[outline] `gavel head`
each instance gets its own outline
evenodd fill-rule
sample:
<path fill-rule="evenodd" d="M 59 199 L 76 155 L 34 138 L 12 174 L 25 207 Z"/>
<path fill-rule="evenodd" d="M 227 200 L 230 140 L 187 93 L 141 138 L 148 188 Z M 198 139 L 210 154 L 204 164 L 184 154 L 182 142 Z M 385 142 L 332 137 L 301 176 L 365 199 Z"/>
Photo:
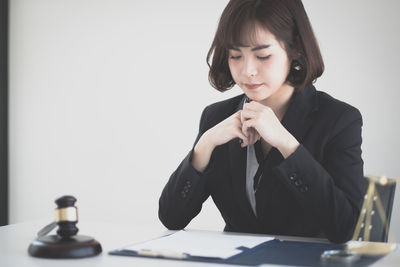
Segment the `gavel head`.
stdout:
<path fill-rule="evenodd" d="M 57 207 L 55 211 L 55 220 L 59 227 L 56 233 L 63 238 L 68 238 L 74 235 L 76 235 L 79 230 L 76 226 L 78 220 L 78 216 L 77 209 L 74 205 L 76 201 L 76 198 L 72 196 L 62 196 L 55 200 Z"/>

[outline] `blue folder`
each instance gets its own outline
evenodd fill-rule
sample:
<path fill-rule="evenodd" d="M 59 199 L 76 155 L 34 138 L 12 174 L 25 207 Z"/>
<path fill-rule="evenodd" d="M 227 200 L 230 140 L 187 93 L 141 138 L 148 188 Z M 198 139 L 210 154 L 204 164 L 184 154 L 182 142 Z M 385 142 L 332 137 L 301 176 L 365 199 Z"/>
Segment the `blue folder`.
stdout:
<path fill-rule="evenodd" d="M 211 258 L 191 256 L 180 260 L 187 261 L 192 261 L 214 263 L 255 266 L 265 264 L 272 264 L 292 266 L 343 266 L 343 263 L 328 262 L 323 262 L 321 259 L 321 255 L 324 251 L 328 250 L 343 249 L 344 245 L 308 242 L 290 241 L 281 241 L 276 239 L 262 243 L 254 248 L 239 247 L 244 251 L 227 259 Z M 354 266 L 358 267 L 371 265 L 383 256 L 370 257 L 362 256 L 361 258 L 346 266 Z M 110 255 L 116 255 L 142 257 L 149 257 L 141 255 L 134 251 L 121 249 L 109 252 Z M 177 260 L 175 259 L 163 258 L 170 260 Z M 164 257 L 155 257 L 159 259 Z"/>

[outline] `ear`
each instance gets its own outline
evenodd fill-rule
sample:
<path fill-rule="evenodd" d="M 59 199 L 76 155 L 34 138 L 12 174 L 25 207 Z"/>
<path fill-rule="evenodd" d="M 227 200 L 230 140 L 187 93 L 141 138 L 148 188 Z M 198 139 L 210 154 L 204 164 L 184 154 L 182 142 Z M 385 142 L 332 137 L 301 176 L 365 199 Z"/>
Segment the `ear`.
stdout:
<path fill-rule="evenodd" d="M 289 73 L 287 79 L 287 80 L 291 85 L 295 86 L 298 84 L 302 83 L 302 82 L 305 78 L 307 71 L 307 60 L 303 53 L 298 49 L 295 48 L 291 50 L 291 51 L 288 55 L 290 62 L 290 66 Z"/>
<path fill-rule="evenodd" d="M 297 34 L 292 45 L 288 54 L 290 62 L 291 62 L 291 70 L 293 69 L 297 71 L 301 70 L 305 70 L 307 65 L 307 59 L 306 59 L 302 43 L 299 35 Z"/>

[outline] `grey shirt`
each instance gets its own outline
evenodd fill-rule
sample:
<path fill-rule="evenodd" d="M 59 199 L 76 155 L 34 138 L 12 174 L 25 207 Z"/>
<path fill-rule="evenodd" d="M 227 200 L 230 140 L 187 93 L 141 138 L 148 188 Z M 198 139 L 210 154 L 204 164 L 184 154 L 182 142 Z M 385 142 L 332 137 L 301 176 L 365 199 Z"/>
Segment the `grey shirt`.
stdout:
<path fill-rule="evenodd" d="M 250 145 L 248 146 L 247 147 L 247 153 L 246 174 L 246 193 L 254 213 L 256 217 L 257 216 L 256 207 L 256 203 L 254 185 L 254 177 L 258 169 L 259 165 L 259 164 L 256 157 L 254 145 Z"/>

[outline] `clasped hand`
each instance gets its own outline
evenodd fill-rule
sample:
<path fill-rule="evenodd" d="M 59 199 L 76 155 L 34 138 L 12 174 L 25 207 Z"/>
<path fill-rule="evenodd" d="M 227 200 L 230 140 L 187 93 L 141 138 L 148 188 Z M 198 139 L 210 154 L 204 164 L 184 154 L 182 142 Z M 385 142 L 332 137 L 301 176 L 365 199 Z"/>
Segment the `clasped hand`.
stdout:
<path fill-rule="evenodd" d="M 242 110 L 240 110 L 210 129 L 214 142 L 213 142 L 215 146 L 221 145 L 235 138 L 240 138 L 242 141 L 241 146 L 244 147 L 248 145 L 252 145 L 261 138 L 273 147 L 277 147 L 284 139 L 288 132 L 283 126 L 271 108 L 263 105 L 255 101 L 249 103 L 245 103 Z"/>
<path fill-rule="evenodd" d="M 254 101 L 249 103 L 245 103 L 242 110 L 238 111 L 205 132 L 201 137 L 195 147 L 192 162 L 193 167 L 200 172 L 204 171 L 210 160 L 211 154 L 215 147 L 226 143 L 235 138 L 240 138 L 242 141 L 241 146 L 245 147 L 248 145 L 252 145 L 261 138 L 273 147 L 277 147 L 285 159 L 294 152 L 299 145 L 298 141 L 290 134 L 282 124 L 271 108 Z"/>

